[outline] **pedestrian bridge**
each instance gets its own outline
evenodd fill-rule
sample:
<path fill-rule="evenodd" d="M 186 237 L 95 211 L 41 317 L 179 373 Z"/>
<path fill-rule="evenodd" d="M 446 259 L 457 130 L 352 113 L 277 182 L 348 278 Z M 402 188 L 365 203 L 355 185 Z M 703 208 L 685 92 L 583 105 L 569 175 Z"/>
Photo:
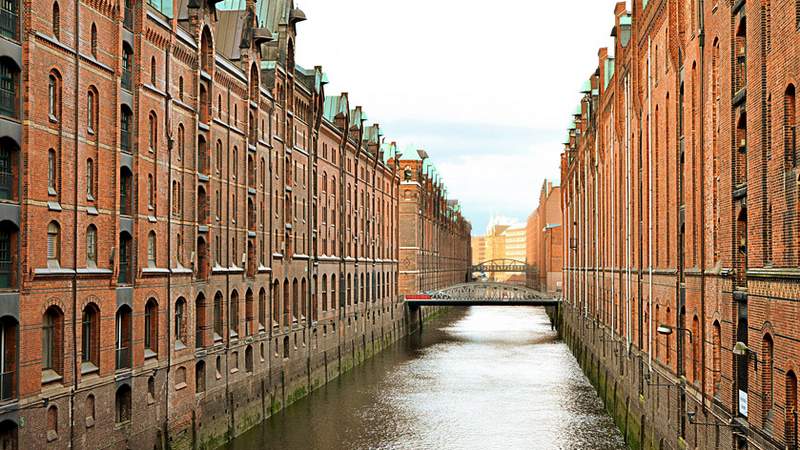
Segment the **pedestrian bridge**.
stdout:
<path fill-rule="evenodd" d="M 486 306 L 490 305 L 503 306 L 558 306 L 560 301 L 528 287 L 496 282 L 471 282 L 451 286 L 440 290 L 432 291 L 422 294 L 406 296 L 406 303 L 410 306 L 431 306 L 435 305 L 448 306 Z"/>

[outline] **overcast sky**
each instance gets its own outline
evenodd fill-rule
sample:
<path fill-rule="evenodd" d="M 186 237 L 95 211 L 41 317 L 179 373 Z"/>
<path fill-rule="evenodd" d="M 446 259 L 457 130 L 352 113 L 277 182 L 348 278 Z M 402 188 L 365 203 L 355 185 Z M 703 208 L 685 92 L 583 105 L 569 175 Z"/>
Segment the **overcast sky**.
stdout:
<path fill-rule="evenodd" d="M 425 148 L 445 180 L 451 198 L 459 199 L 476 235 L 482 234 L 491 215 L 497 214 L 523 221 L 535 209 L 543 179 L 559 179 L 559 156 L 569 121 L 580 97 L 579 88 L 596 67 L 598 48 L 611 45 L 610 31 L 613 25 L 614 0 L 295 0 L 310 20 L 298 24 L 297 61 L 305 67 L 322 65 L 329 78 L 326 95 L 349 92 L 351 105 L 362 105 L 371 121 L 379 123 L 388 141 L 396 141 L 408 155 L 416 148 Z"/>

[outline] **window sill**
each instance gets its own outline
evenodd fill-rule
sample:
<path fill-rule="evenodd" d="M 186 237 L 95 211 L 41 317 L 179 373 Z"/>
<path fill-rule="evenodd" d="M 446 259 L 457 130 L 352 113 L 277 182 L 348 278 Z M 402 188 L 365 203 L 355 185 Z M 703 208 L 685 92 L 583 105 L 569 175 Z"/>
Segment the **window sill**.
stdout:
<path fill-rule="evenodd" d="M 62 381 L 62 376 L 57 373 L 51 369 L 46 369 L 42 371 L 42 377 L 41 381 L 43 385 Z"/>
<path fill-rule="evenodd" d="M 175 345 L 175 350 L 182 350 L 187 348 L 185 344 L 180 340 L 176 340 Z"/>
<path fill-rule="evenodd" d="M 95 424 L 95 419 L 92 417 L 86 417 L 85 420 L 85 424 L 86 428 L 92 428 Z"/>
<path fill-rule="evenodd" d="M 99 372 L 99 368 L 92 362 L 90 361 L 86 361 L 81 363 L 81 375 L 83 376 L 91 374 L 95 374 Z"/>
<path fill-rule="evenodd" d="M 187 383 L 183 382 L 182 382 L 175 385 L 175 390 L 178 391 L 185 389 L 187 387 Z"/>
<path fill-rule="evenodd" d="M 234 368 L 230 370 L 230 373 L 233 374 L 240 372 L 238 368 Z"/>
<path fill-rule="evenodd" d="M 58 439 L 58 435 L 56 431 L 54 430 L 48 430 L 47 433 L 47 442 L 52 442 Z"/>
<path fill-rule="evenodd" d="M 157 353 L 152 350 L 153 349 L 146 348 L 144 351 L 144 356 L 145 360 L 158 357 L 157 356 Z"/>

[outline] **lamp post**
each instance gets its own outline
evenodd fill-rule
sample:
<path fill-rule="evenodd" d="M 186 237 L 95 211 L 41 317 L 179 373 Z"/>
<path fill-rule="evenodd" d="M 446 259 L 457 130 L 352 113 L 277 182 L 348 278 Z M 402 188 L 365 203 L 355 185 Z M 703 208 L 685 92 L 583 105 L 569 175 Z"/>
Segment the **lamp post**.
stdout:
<path fill-rule="evenodd" d="M 689 337 L 689 342 L 692 343 L 692 334 L 691 330 L 685 328 L 679 327 L 674 327 L 664 324 L 660 324 L 657 328 L 657 333 L 663 335 L 667 336 L 671 335 L 675 331 L 688 333 Z"/>

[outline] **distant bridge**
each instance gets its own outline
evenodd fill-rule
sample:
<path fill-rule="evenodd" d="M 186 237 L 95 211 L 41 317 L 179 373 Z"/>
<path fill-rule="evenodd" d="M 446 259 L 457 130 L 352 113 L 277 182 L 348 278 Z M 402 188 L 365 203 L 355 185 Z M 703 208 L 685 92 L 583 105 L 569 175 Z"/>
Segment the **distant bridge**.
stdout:
<path fill-rule="evenodd" d="M 496 273 L 501 272 L 524 273 L 536 273 L 537 269 L 533 266 L 528 264 L 525 262 L 512 259 L 496 259 L 492 260 L 486 261 L 471 266 L 471 272 Z"/>
<path fill-rule="evenodd" d="M 406 303 L 410 306 L 431 306 L 435 305 L 448 306 L 487 306 L 491 305 L 502 306 L 558 306 L 560 301 L 528 287 L 504 283 L 492 282 L 470 282 L 456 285 L 443 289 L 422 294 L 406 296 Z"/>

